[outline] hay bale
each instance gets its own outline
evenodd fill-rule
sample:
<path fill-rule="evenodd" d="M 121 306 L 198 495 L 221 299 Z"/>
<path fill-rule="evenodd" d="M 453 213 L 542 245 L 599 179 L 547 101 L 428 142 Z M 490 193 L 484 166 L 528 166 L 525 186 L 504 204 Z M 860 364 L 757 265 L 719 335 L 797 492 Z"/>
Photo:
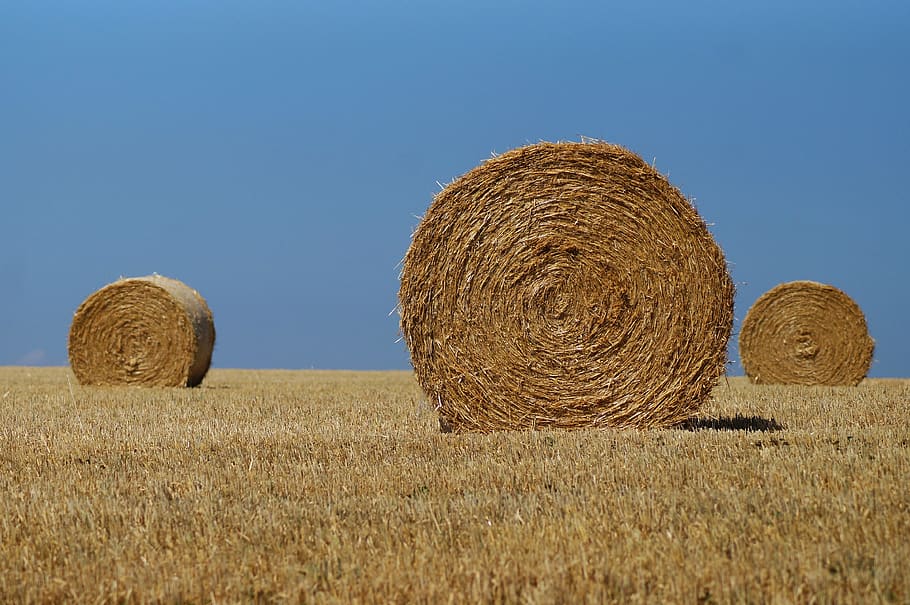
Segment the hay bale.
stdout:
<path fill-rule="evenodd" d="M 88 385 L 195 386 L 201 382 L 210 365 L 215 337 L 215 332 L 212 314 L 205 301 L 196 291 L 179 281 L 156 275 L 136 278 L 121 279 L 100 289 L 87 298 L 75 313 L 70 329 L 68 347 L 70 364 L 79 382 Z"/>
<path fill-rule="evenodd" d="M 761 296 L 749 310 L 743 322 L 739 338 L 740 355 L 745 372 L 753 382 L 769 384 L 833 385 L 856 385 L 866 376 L 872 361 L 874 342 L 869 335 L 864 315 L 858 305 L 846 294 L 835 287 L 811 281 L 795 281 L 778 285 Z"/>
<path fill-rule="evenodd" d="M 727 342 L 732 328 L 734 288 L 723 255 L 693 206 L 661 175 L 630 151 L 600 141 L 575 143 L 542 143 L 516 149 L 487 161 L 450 184 L 436 196 L 416 230 L 403 264 L 399 297 L 402 330 L 419 383 L 438 412 L 443 430 L 486 431 L 502 429 L 671 426 L 691 417 L 724 372 Z"/>

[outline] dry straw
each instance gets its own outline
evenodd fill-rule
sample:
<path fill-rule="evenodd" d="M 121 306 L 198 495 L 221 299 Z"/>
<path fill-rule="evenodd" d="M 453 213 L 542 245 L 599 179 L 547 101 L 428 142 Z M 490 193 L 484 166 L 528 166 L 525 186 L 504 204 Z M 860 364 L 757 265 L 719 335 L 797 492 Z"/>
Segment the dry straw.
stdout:
<path fill-rule="evenodd" d="M 722 253 L 694 208 L 669 181 L 631 151 L 598 141 L 575 143 L 542 143 L 519 148 L 489 160 L 450 184 L 436 196 L 418 227 L 404 261 L 399 296 L 402 329 L 418 381 L 438 411 L 443 430 L 480 431 L 550 427 L 657 427 L 674 425 L 691 417 L 724 372 L 727 343 L 732 326 L 734 288 Z"/>
<path fill-rule="evenodd" d="M 108 285 L 89 296 L 76 311 L 69 334 L 69 357 L 72 369 L 80 383 L 90 385 L 195 386 L 201 382 L 209 367 L 215 339 L 215 332 L 212 314 L 205 301 L 196 291 L 179 281 L 156 275 L 144 277 L 123 279 Z"/>
<path fill-rule="evenodd" d="M 771 384 L 836 385 L 856 385 L 866 376 L 872 360 L 874 342 L 869 335 L 865 318 L 860 308 L 847 294 L 832 286 L 810 281 L 796 281 L 778 285 L 761 296 L 749 310 L 743 322 L 739 338 L 740 353 L 744 370 L 753 382 Z"/>

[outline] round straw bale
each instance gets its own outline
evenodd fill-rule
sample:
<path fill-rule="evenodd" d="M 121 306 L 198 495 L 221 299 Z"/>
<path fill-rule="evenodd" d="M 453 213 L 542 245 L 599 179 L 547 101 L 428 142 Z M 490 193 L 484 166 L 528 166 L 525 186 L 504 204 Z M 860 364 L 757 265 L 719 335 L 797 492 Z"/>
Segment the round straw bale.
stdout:
<path fill-rule="evenodd" d="M 871 364 L 875 342 L 869 335 L 864 315 L 858 305 L 846 294 L 836 287 L 811 281 L 795 281 L 778 285 L 762 295 L 749 310 L 742 324 L 739 339 L 740 355 L 745 372 L 753 382 L 770 384 L 833 385 L 856 385 L 865 377 Z"/>
<path fill-rule="evenodd" d="M 519 148 L 489 160 L 454 181 L 436 196 L 415 232 L 404 261 L 399 296 L 402 334 L 409 348 L 417 380 L 438 411 L 443 431 L 486 431 L 503 429 L 673 426 L 692 416 L 725 370 L 726 346 L 732 327 L 734 287 L 722 253 L 694 208 L 668 180 L 630 151 L 611 144 L 587 140 L 580 143 L 542 143 Z"/>
<path fill-rule="evenodd" d="M 212 314 L 204 299 L 196 291 L 179 281 L 157 275 L 121 279 L 100 289 L 88 297 L 76 311 L 70 329 L 68 347 L 70 364 L 80 384 L 91 385 L 196 386 L 201 382 L 210 365 L 215 337 L 215 332 Z"/>

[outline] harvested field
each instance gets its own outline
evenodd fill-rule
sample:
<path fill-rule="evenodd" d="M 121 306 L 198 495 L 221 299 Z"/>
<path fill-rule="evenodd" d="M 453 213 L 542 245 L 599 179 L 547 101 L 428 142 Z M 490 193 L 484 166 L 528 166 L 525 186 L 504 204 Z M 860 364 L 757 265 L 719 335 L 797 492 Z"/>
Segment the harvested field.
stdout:
<path fill-rule="evenodd" d="M 105 388 L 80 386 L 67 368 L 0 368 L 0 602 L 449 602 L 909 602 L 910 598 L 910 490 L 910 380 L 867 379 L 857 387 L 758 386 L 742 378 L 723 380 L 696 420 L 685 429 L 515 432 L 487 434 L 442 434 L 411 372 L 211 371 L 200 389 Z"/>

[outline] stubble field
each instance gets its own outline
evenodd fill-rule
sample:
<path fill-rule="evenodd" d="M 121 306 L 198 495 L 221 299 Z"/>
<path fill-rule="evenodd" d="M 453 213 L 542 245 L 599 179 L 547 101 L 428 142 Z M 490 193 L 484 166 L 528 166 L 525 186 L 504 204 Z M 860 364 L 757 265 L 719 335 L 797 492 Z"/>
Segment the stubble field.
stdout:
<path fill-rule="evenodd" d="M 723 379 L 698 420 L 681 429 L 652 431 L 515 432 L 484 435 L 440 434 L 436 418 L 409 372 L 348 372 L 212 370 L 200 389 L 87 388 L 79 386 L 66 368 L 0 368 L 0 601 L 5 602 L 514 602 L 518 603 L 637 602 L 857 602 L 910 602 L 910 380 L 867 380 L 856 388 L 758 387 L 740 378 Z"/>

